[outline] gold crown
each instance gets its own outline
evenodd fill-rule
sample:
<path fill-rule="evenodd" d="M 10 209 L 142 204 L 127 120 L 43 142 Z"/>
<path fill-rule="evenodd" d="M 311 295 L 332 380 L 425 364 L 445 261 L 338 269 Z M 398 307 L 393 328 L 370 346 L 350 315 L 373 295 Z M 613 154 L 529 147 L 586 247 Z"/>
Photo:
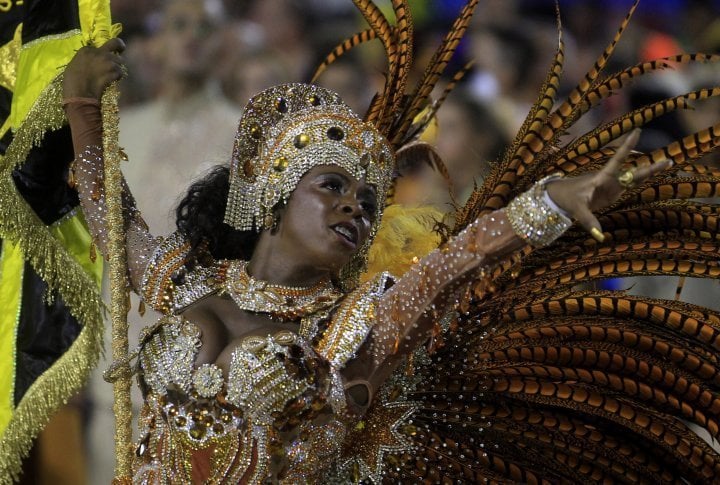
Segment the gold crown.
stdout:
<path fill-rule="evenodd" d="M 302 176 L 316 165 L 338 165 L 360 180 L 376 186 L 379 210 L 383 209 L 386 194 L 390 186 L 394 165 L 393 149 L 373 125 L 362 121 L 334 92 L 317 86 L 304 84 L 284 84 L 267 89 L 252 98 L 245 108 L 238 127 L 230 169 L 230 187 L 224 221 L 236 229 L 262 231 L 266 226 L 266 221 L 280 201 L 286 202 Z"/>

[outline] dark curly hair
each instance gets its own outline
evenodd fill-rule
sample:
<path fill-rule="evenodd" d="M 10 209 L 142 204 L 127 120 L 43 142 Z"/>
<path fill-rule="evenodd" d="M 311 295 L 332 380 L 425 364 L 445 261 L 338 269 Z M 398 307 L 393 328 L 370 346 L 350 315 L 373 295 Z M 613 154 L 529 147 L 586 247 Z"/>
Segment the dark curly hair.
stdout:
<path fill-rule="evenodd" d="M 223 221 L 229 188 L 229 167 L 222 165 L 218 165 L 213 168 L 201 179 L 193 183 L 176 209 L 176 223 L 178 230 L 191 244 L 191 250 L 187 259 L 192 262 L 197 261 L 203 264 L 208 254 L 214 259 L 241 259 L 248 260 L 251 256 L 257 242 L 259 235 L 252 231 L 237 231 Z"/>

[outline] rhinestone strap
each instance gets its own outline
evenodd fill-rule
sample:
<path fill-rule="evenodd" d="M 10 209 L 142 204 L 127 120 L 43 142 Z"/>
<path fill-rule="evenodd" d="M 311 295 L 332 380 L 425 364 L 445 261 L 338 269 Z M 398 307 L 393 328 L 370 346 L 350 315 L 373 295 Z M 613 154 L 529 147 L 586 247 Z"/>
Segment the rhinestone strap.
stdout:
<path fill-rule="evenodd" d="M 539 181 L 529 190 L 512 200 L 505 211 L 509 221 L 515 233 L 534 247 L 540 247 L 547 246 L 559 237 L 572 225 L 572 221 L 549 205 L 544 196 L 546 183 L 559 178 L 556 174 Z"/>

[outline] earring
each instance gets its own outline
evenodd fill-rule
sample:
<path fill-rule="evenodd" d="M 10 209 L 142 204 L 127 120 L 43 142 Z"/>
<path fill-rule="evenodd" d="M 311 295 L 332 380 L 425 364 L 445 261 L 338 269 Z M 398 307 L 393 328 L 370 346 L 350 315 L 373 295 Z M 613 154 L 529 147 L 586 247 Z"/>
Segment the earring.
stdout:
<path fill-rule="evenodd" d="M 279 225 L 280 218 L 278 214 L 272 213 L 265 216 L 263 221 L 264 225 L 264 229 L 270 230 L 272 231 L 276 231 Z"/>
<path fill-rule="evenodd" d="M 267 214 L 264 218 L 263 224 L 265 229 L 275 230 L 273 229 L 275 229 L 277 225 L 277 221 L 274 215 L 275 214 L 269 213 L 271 214 Z"/>

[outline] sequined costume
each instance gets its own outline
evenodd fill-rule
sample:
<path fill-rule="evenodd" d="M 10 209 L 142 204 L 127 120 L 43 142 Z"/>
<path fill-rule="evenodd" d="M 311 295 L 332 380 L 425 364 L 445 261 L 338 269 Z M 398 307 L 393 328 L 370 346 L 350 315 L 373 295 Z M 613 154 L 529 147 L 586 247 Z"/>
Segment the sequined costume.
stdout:
<path fill-rule="evenodd" d="M 183 309 L 208 295 L 241 293 L 240 297 L 252 296 L 252 284 L 237 289 L 244 263 L 224 261 L 183 274 L 182 280 L 175 279 L 187 246 L 176 233 L 157 246 L 137 214 L 127 229 L 129 240 L 143 242 L 131 247 L 131 275 L 142 275 L 139 286 L 149 303 L 171 315 L 146 331 L 139 355 L 140 379 L 147 393 L 142 422 L 143 434 L 137 480 L 164 483 L 210 479 L 212 483 L 260 482 L 264 479 L 279 446 L 288 460 L 287 483 L 315 482 L 321 473 L 336 462 L 348 426 L 355 426 L 362 411 L 345 403 L 344 382 L 357 381 L 352 374 L 368 376 L 365 383 L 372 391 L 384 380 L 397 359 L 425 339 L 433 323 L 427 311 L 442 289 L 469 271 L 488 266 L 524 246 L 522 241 L 513 231 L 501 210 L 472 224 L 446 246 L 428 255 L 409 273 L 395 282 L 384 273 L 347 294 L 332 287 L 320 308 L 312 307 L 302 317 L 298 334 L 286 331 L 263 337 L 246 337 L 233 352 L 226 381 L 220 368 L 210 363 L 195 368 L 195 355 L 202 344 L 200 329 L 180 316 Z M 100 150 L 91 143 L 77 142 L 86 148 L 77 159 L 75 170 L 86 213 L 102 248 L 102 197 L 96 172 L 101 165 Z M 346 363 L 354 358 L 355 366 L 343 375 Z M 72 123 L 75 104 L 70 104 L 68 113 Z M 93 110 L 92 104 L 79 107 Z"/>
<path fill-rule="evenodd" d="M 663 176 L 629 188 L 619 201 L 599 214 L 605 233 L 593 238 L 571 226 L 545 196 L 546 175 L 597 169 L 616 153 L 607 144 L 666 111 L 683 107 L 685 101 L 719 95 L 720 90 L 700 90 L 633 112 L 563 145 L 561 137 L 580 116 L 632 77 L 664 67 L 666 61 L 644 63 L 603 79 L 599 76 L 628 21 L 628 16 L 610 47 L 566 100 L 553 109 L 563 58 L 562 40 L 538 100 L 510 148 L 457 214 L 448 242 L 422 259 L 395 281 L 383 274 L 358 287 L 352 279 L 353 267 L 341 285 L 313 289 L 319 297 L 304 303 L 302 291 L 289 301 L 245 273 L 243 261 L 216 261 L 191 268 L 185 264 L 186 243 L 176 235 L 159 242 L 150 236 L 127 192 L 125 199 L 130 281 L 146 300 L 169 315 L 146 333 L 138 363 L 147 394 L 136 479 L 153 483 L 166 481 L 255 482 L 270 478 L 294 483 L 397 482 L 642 482 L 708 481 L 720 474 L 720 456 L 681 420 L 693 421 L 718 437 L 718 342 L 720 315 L 699 307 L 577 287 L 580 283 L 615 274 L 677 274 L 717 278 L 718 207 L 684 202 L 685 198 L 719 195 L 720 179 L 717 171 L 690 163 L 718 146 L 718 125 L 650 153 L 632 153 L 629 166 L 670 158 L 677 164 Z M 296 175 L 306 172 L 304 148 L 321 145 L 363 176 L 368 164 L 387 165 L 380 149 L 367 159 L 361 153 L 385 141 L 378 138 L 347 151 L 346 130 L 317 129 L 316 119 L 302 118 L 318 99 L 284 86 L 250 105 L 263 107 L 259 119 L 242 119 L 235 153 L 250 153 L 231 160 L 231 202 L 226 221 L 240 228 L 271 229 L 273 204 L 290 195 Z M 367 39 L 380 38 L 389 56 L 388 81 L 363 120 L 374 125 L 396 154 L 420 131 L 427 98 L 463 32 L 477 2 L 469 1 L 411 97 L 406 95 L 407 68 L 412 48 L 412 28 L 406 2 L 393 2 L 398 24 L 392 26 L 372 2 L 356 2 L 372 27 L 333 52 L 332 59 Z M 186 307 L 221 294 L 242 308 L 269 308 L 295 316 L 297 330 L 250 335 L 230 344 L 228 366 L 198 361 L 206 335 L 181 315 Z M 99 169 L 102 163 L 97 135 L 79 141 L 75 171 L 91 227 L 103 247 L 103 194 Z M 93 117 L 93 106 L 75 102 L 67 107 L 74 128 Z M 671 59 L 680 63 L 717 60 L 715 56 L 683 55 Z M 369 408 L 352 396 L 358 385 L 367 389 Z M 303 122 L 283 126 L 286 116 Z M 326 119 L 346 112 L 332 109 Z M 260 177 L 263 185 L 247 187 Z"/>

